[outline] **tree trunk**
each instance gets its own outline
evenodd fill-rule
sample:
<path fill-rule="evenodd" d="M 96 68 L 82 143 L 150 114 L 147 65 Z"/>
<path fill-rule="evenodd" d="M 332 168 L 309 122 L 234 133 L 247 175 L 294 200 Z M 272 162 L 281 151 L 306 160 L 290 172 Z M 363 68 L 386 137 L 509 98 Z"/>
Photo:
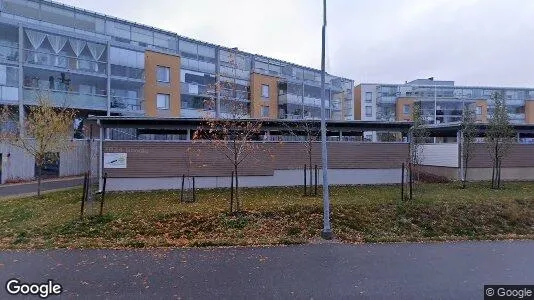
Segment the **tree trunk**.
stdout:
<path fill-rule="evenodd" d="M 37 181 L 37 197 L 40 197 L 41 195 L 41 185 L 42 167 L 42 163 L 39 163 L 38 168 Z"/>
<path fill-rule="evenodd" d="M 467 178 L 468 162 L 468 156 L 464 157 L 464 172 L 463 177 L 462 188 L 465 189 L 466 187 Z"/>
<path fill-rule="evenodd" d="M 238 166 L 236 165 L 234 166 L 235 176 L 235 193 L 236 211 L 239 212 L 240 210 L 240 205 L 239 194 L 238 189 L 239 191 L 238 171 Z"/>
<path fill-rule="evenodd" d="M 499 159 L 498 166 L 498 170 L 497 175 L 498 173 L 497 180 L 497 189 L 500 189 L 501 187 L 501 168 L 502 162 L 500 158 Z"/>

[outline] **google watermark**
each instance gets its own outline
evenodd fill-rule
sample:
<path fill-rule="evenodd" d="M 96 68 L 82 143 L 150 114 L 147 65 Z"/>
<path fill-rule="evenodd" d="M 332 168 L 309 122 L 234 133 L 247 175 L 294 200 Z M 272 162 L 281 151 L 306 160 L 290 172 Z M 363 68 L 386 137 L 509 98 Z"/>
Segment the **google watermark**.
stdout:
<path fill-rule="evenodd" d="M 26 283 L 22 282 L 18 279 L 11 279 L 7 281 L 5 288 L 8 294 L 13 295 L 33 295 L 45 299 L 51 296 L 56 296 L 61 294 L 63 290 L 62 286 L 58 283 L 54 283 L 52 279 L 44 283 Z"/>
<path fill-rule="evenodd" d="M 530 285 L 484 285 L 484 299 L 534 299 L 534 286 Z"/>

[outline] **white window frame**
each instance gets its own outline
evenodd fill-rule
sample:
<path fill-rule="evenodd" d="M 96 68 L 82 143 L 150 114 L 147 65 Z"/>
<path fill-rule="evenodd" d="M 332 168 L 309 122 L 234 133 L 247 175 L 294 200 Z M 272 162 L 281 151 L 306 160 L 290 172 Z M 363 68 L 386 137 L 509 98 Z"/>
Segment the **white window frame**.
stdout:
<path fill-rule="evenodd" d="M 156 99 L 156 108 L 159 110 L 169 110 L 170 106 L 170 95 L 168 94 L 158 93 Z M 165 100 L 164 106 L 160 106 L 160 96 L 166 97 L 164 98 L 164 102 Z"/>
<path fill-rule="evenodd" d="M 367 103 L 371 103 L 372 101 L 372 92 L 366 92 L 365 95 L 365 102 Z"/>
<path fill-rule="evenodd" d="M 270 86 L 266 84 L 262 84 L 261 87 L 261 94 L 262 98 L 267 99 L 271 98 L 269 96 L 270 90 Z"/>
<path fill-rule="evenodd" d="M 408 104 L 404 104 L 403 107 L 403 114 L 410 114 L 411 112 L 410 105 Z"/>
<path fill-rule="evenodd" d="M 270 113 L 270 107 L 268 106 L 261 106 L 260 111 L 260 116 L 263 117 L 269 117 Z M 266 109 L 267 114 L 265 115 L 264 113 L 264 109 Z"/>
<path fill-rule="evenodd" d="M 368 117 L 372 117 L 373 112 L 372 108 L 374 107 L 370 106 L 365 106 L 365 116 Z"/>
<path fill-rule="evenodd" d="M 157 82 L 162 83 L 170 83 L 170 68 L 165 66 L 159 66 L 159 64 L 156 68 L 156 78 Z M 160 69 L 164 69 L 166 72 L 167 78 L 162 80 L 162 79 L 159 78 L 159 71 Z"/>
<path fill-rule="evenodd" d="M 476 106 L 475 112 L 477 116 L 483 115 L 482 114 L 482 106 Z"/>

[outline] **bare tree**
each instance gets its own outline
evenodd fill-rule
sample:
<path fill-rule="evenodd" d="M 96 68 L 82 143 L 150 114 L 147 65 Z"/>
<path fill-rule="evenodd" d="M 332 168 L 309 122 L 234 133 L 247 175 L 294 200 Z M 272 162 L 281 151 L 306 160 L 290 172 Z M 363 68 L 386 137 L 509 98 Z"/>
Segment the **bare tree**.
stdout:
<path fill-rule="evenodd" d="M 463 167 L 462 186 L 465 190 L 468 174 L 468 164 L 472 157 L 473 148 L 477 134 L 476 121 L 476 116 L 474 111 L 471 106 L 465 105 L 464 107 L 461 125 L 461 141 L 457 141 L 461 143 L 461 150 Z"/>
<path fill-rule="evenodd" d="M 319 140 L 320 134 L 320 124 L 317 120 L 305 119 L 294 122 L 290 125 L 283 123 L 286 132 L 298 139 L 299 141 L 304 137 L 304 152 L 307 158 L 310 167 L 309 170 L 309 180 L 310 186 L 312 186 L 313 174 L 313 170 L 312 166 L 313 162 L 313 148 L 314 144 Z"/>
<path fill-rule="evenodd" d="M 230 213 L 237 212 L 241 210 L 241 204 L 239 196 L 239 167 L 244 161 L 255 153 L 260 151 L 259 144 L 252 142 L 260 136 L 262 125 L 262 121 L 257 119 L 250 119 L 249 114 L 248 101 L 244 98 L 244 94 L 237 90 L 235 83 L 223 82 L 217 82 L 215 89 L 220 96 L 221 106 L 222 111 L 219 117 L 209 114 L 204 117 L 205 121 L 193 134 L 193 141 L 196 143 L 206 143 L 210 148 L 214 149 L 223 155 L 232 166 L 234 178 L 231 179 L 233 184 L 235 179 L 235 185 L 231 187 L 230 208 Z M 213 107 L 216 99 L 206 100 L 208 107 Z"/>
<path fill-rule="evenodd" d="M 418 170 L 415 172 L 419 178 L 418 167 L 422 162 L 423 154 L 423 144 L 426 143 L 429 136 L 429 133 L 425 126 L 422 116 L 420 103 L 414 103 L 413 108 L 412 114 L 413 124 L 409 131 L 410 139 L 410 160 L 412 164 L 412 169 L 415 168 Z"/>
<path fill-rule="evenodd" d="M 10 129 L 0 133 L 0 140 L 25 151 L 35 159 L 35 163 L 38 168 L 37 177 L 38 182 L 37 187 L 37 195 L 40 196 L 41 192 L 41 173 L 43 165 L 51 161 L 57 160 L 59 152 L 68 151 L 73 146 L 72 139 L 74 130 L 73 123 L 76 115 L 76 111 L 65 107 L 53 107 L 47 94 L 36 91 L 36 105 L 28 106 L 28 113 L 24 123 L 23 127 L 18 123 Z M 18 117 L 5 105 L 0 113 L 0 117 L 3 122 L 10 120 L 14 120 Z"/>
<path fill-rule="evenodd" d="M 492 189 L 500 189 L 501 185 L 501 174 L 502 160 L 507 155 L 509 150 L 515 139 L 516 132 L 510 124 L 509 116 L 507 111 L 505 102 L 502 93 L 494 92 L 491 97 L 494 103 L 494 111 L 490 118 L 486 134 L 486 143 L 492 162 L 492 181 L 491 185 Z"/>

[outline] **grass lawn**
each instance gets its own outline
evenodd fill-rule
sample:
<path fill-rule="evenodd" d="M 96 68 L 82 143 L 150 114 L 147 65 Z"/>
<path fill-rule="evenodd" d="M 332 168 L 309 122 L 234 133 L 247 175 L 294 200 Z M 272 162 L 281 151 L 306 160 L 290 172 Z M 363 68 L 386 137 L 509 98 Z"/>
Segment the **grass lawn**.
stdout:
<path fill-rule="evenodd" d="M 46 194 L 40 199 L 33 197 L 0 201 L 0 249 L 68 247 L 73 248 L 105 248 L 232 245 L 284 244 L 305 243 L 318 238 L 322 227 L 322 201 L 320 197 L 302 197 L 302 188 L 264 188 L 260 189 L 242 189 L 240 194 L 245 212 L 241 217 L 227 216 L 226 211 L 228 206 L 229 190 L 202 190 L 197 193 L 197 203 L 179 203 L 179 192 L 167 191 L 144 193 L 107 193 L 104 217 L 87 217 L 79 221 L 81 189 Z M 534 183 L 519 183 L 506 183 L 504 190 L 490 190 L 487 183 L 472 184 L 465 190 L 460 189 L 458 183 L 442 184 L 417 184 L 414 201 L 399 202 L 400 186 L 375 186 L 331 187 L 333 231 L 337 239 L 348 242 L 418 241 L 439 240 L 534 238 Z M 95 202 L 95 212 L 98 206 Z"/>

